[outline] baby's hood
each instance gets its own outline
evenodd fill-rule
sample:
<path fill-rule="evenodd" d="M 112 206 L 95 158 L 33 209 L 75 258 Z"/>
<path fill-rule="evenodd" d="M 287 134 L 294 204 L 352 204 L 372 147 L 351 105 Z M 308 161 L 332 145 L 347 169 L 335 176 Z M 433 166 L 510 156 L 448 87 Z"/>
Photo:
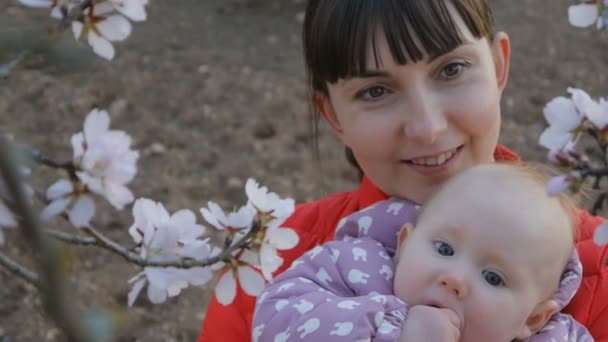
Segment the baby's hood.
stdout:
<path fill-rule="evenodd" d="M 558 305 L 558 310 L 561 311 L 564 307 L 568 305 L 576 293 L 582 281 L 582 265 L 579 259 L 576 249 L 573 250 L 561 279 L 559 288 L 554 296 L 554 298 Z"/>
<path fill-rule="evenodd" d="M 335 235 L 335 240 L 345 240 L 356 238 L 369 237 L 383 244 L 384 248 L 391 257 L 394 256 L 397 245 L 399 231 L 405 223 L 414 223 L 416 219 L 420 206 L 410 201 L 394 198 L 390 198 L 386 200 L 378 202 L 366 208 L 344 217 L 339 223 Z"/>

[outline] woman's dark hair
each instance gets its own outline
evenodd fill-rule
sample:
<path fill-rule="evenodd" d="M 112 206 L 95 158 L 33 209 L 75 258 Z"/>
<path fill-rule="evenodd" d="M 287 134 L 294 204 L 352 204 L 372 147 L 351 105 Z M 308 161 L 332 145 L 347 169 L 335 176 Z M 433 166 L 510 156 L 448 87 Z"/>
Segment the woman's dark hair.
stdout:
<path fill-rule="evenodd" d="M 307 5 L 303 32 L 303 45 L 309 86 L 311 94 L 320 93 L 329 97 L 327 83 L 334 83 L 340 79 L 361 75 L 367 71 L 368 45 L 371 41 L 376 65 L 380 63 L 376 47 L 376 30 L 381 30 L 389 46 L 392 56 L 397 63 L 403 65 L 409 61 L 418 62 L 424 57 L 424 52 L 433 57 L 442 55 L 454 49 L 463 43 L 463 39 L 449 10 L 450 2 L 475 38 L 493 38 L 494 32 L 494 23 L 488 0 L 310 0 Z M 318 130 L 319 112 L 312 110 L 312 133 L 314 150 L 318 153 Z M 347 160 L 363 174 L 351 150 L 346 146 Z M 420 47 L 415 42 L 414 37 L 419 41 Z"/>

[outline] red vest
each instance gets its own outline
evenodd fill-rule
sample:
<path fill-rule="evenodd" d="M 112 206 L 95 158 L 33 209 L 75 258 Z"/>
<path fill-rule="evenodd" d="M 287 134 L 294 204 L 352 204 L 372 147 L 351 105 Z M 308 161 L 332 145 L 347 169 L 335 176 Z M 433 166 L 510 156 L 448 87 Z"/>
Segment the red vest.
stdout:
<path fill-rule="evenodd" d="M 584 277 L 580 288 L 574 298 L 564 311 L 574 316 L 576 320 L 586 326 L 597 342 L 608 342 L 608 268 L 603 263 L 608 257 L 608 247 L 600 247 L 595 245 L 592 240 L 594 228 L 603 221 L 602 217 L 592 216 L 585 211 L 579 210 L 576 247 L 584 270 Z M 298 205 L 295 212 L 283 226 L 293 228 L 300 236 L 299 244 L 292 250 L 284 251 L 281 255 L 284 259 L 284 263 L 277 273 L 283 272 L 296 258 L 317 245 L 333 239 L 335 227 L 341 218 L 388 197 L 365 177 L 359 188 L 353 191 L 335 194 L 314 202 Z M 234 302 L 227 306 L 220 305 L 213 296 L 197 342 L 245 342 L 251 340 L 251 327 L 255 298 L 247 295 L 239 288 Z M 495 160 L 500 161 L 515 161 L 519 160 L 516 154 L 499 145 L 495 152 Z"/>

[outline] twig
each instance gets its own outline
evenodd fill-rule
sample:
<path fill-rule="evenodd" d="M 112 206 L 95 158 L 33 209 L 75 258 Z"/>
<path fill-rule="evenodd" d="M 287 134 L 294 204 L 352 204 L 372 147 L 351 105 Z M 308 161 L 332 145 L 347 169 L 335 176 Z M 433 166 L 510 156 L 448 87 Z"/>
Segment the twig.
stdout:
<path fill-rule="evenodd" d="M 65 278 L 62 274 L 59 265 L 59 256 L 56 249 L 43 234 L 38 221 L 38 215 L 35 214 L 30 206 L 21 181 L 12 145 L 0 140 L 0 173 L 4 178 L 8 192 L 14 202 L 17 214 L 21 219 L 21 231 L 26 239 L 31 245 L 32 249 L 36 251 L 36 258 L 40 271 L 39 283 L 45 310 L 49 315 L 62 329 L 69 341 L 99 341 L 100 339 L 88 329 L 87 324 L 82 321 L 82 317 L 72 305 L 74 298 L 69 294 L 64 285 Z"/>
<path fill-rule="evenodd" d="M 21 52 L 20 52 L 18 56 L 12 60 L 5 64 L 0 64 L 0 77 L 7 77 L 13 69 L 17 66 L 22 62 L 29 52 L 30 51 L 26 50 Z"/>
<path fill-rule="evenodd" d="M 63 242 L 72 244 L 77 245 L 99 245 L 98 240 L 93 237 L 85 237 L 74 235 L 60 231 L 51 229 L 45 229 L 44 232 L 50 236 L 54 238 Z"/>
<path fill-rule="evenodd" d="M 82 228 L 97 240 L 99 246 L 121 256 L 128 261 L 142 267 L 170 267 L 183 268 L 204 267 L 212 265 L 222 261 L 226 261 L 230 259 L 234 251 L 245 248 L 249 241 L 261 229 L 261 224 L 256 220 L 251 229 L 244 237 L 234 244 L 224 250 L 216 256 L 201 260 L 191 259 L 163 260 L 148 259 L 140 257 L 139 255 L 127 249 L 118 243 L 108 238 L 93 227 L 86 227 Z"/>
<path fill-rule="evenodd" d="M 75 169 L 72 162 L 68 161 L 69 162 L 57 162 L 48 157 L 43 154 L 38 150 L 32 149 L 28 149 L 29 155 L 34 161 L 46 166 L 53 168 L 60 169 L 65 169 L 70 172 L 74 171 Z"/>
<path fill-rule="evenodd" d="M 82 16 L 84 12 L 87 8 L 92 7 L 92 0 L 87 0 L 72 8 L 69 13 L 64 13 L 62 20 L 59 23 L 57 28 L 59 31 L 63 31 L 70 27 L 71 27 L 72 22 L 78 20 Z"/>
<path fill-rule="evenodd" d="M 591 176 L 592 177 L 599 177 L 608 176 L 608 167 L 605 167 L 601 168 L 589 168 L 581 170 L 581 174 L 583 178 Z"/>
<path fill-rule="evenodd" d="M 599 195 L 598 196 L 594 202 L 591 212 L 591 214 L 596 215 L 597 215 L 599 211 L 603 208 L 605 202 L 608 195 L 607 193 L 603 193 Z"/>
<path fill-rule="evenodd" d="M 19 264 L 7 255 L 1 252 L 0 253 L 0 265 L 4 266 L 7 270 L 16 275 L 33 284 L 37 287 L 40 286 L 39 282 L 39 278 L 37 274 L 24 266 Z"/>

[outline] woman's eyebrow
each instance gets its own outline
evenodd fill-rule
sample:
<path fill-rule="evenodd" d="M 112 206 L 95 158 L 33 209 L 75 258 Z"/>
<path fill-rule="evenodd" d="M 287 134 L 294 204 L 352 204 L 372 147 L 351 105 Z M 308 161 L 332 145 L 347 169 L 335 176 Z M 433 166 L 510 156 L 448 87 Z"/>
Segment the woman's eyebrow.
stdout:
<path fill-rule="evenodd" d="M 389 73 L 385 71 L 377 70 L 365 70 L 364 72 L 358 73 L 352 76 L 359 78 L 364 78 L 381 77 L 385 77 L 389 75 Z"/>
<path fill-rule="evenodd" d="M 431 56 L 430 55 L 429 62 L 427 63 L 431 63 L 441 57 L 449 54 L 464 48 L 467 48 L 475 45 L 475 43 L 471 41 L 465 41 L 460 45 L 453 49 L 444 53 L 439 54 Z"/>

